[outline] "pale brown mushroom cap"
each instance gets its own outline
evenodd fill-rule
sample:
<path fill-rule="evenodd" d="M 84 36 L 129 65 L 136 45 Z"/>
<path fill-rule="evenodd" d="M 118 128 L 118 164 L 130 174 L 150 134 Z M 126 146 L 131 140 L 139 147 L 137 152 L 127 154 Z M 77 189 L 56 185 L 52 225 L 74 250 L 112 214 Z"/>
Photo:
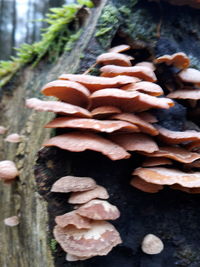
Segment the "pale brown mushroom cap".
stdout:
<path fill-rule="evenodd" d="M 156 60 L 155 58 L 155 63 L 166 63 L 168 65 L 173 65 L 178 68 L 184 69 L 189 67 L 190 63 L 190 60 L 185 53 L 181 52 L 180 52 L 170 55 L 166 55 L 159 57 Z"/>
<path fill-rule="evenodd" d="M 119 45 L 114 47 L 113 47 L 109 49 L 109 52 L 113 52 L 118 53 L 123 52 L 129 50 L 130 50 L 131 47 L 128 45 Z"/>
<path fill-rule="evenodd" d="M 116 119 L 129 122 L 134 124 L 139 127 L 140 131 L 144 133 L 147 133 L 154 136 L 157 135 L 158 135 L 158 130 L 152 125 L 144 120 L 143 120 L 138 116 L 134 114 L 130 113 L 123 113 L 114 115 L 109 119 Z"/>
<path fill-rule="evenodd" d="M 112 65 L 107 65 L 100 68 L 103 78 L 104 77 L 114 77 L 120 75 L 126 75 L 136 77 L 150 82 L 154 82 L 158 80 L 157 79 L 154 72 L 149 68 L 148 67 L 140 66 L 125 67 Z"/>
<path fill-rule="evenodd" d="M 190 194 L 199 194 L 200 192 L 200 187 L 198 188 L 199 187 L 195 188 L 190 188 L 184 187 L 178 184 L 174 184 L 169 187 L 175 190 L 179 190 Z"/>
<path fill-rule="evenodd" d="M 6 133 L 7 129 L 6 127 L 2 126 L 0 126 L 0 135 L 2 135 Z"/>
<path fill-rule="evenodd" d="M 42 88 L 41 93 L 42 93 L 47 96 L 52 96 L 56 97 L 61 100 L 68 103 L 86 108 L 88 107 L 89 101 L 89 97 L 90 93 L 88 89 L 84 86 L 79 83 L 71 81 L 60 80 L 56 80 L 47 84 Z"/>
<path fill-rule="evenodd" d="M 200 98 L 200 88 L 199 90 L 197 89 L 186 89 L 182 88 L 184 89 L 174 91 L 167 95 L 167 97 L 174 99 L 186 99 L 199 100 Z"/>
<path fill-rule="evenodd" d="M 155 116 L 148 112 L 140 112 L 142 113 L 138 113 L 137 116 L 139 117 L 143 120 L 149 123 L 154 123 L 158 122 L 158 120 Z"/>
<path fill-rule="evenodd" d="M 147 182 L 137 176 L 135 176 L 131 179 L 130 184 L 130 185 L 144 192 L 151 193 L 156 193 L 163 189 L 164 187 L 165 186 L 149 183 Z"/>
<path fill-rule="evenodd" d="M 82 204 L 86 203 L 91 200 L 97 198 L 104 199 L 108 199 L 109 197 L 107 190 L 102 186 L 97 185 L 96 188 L 87 191 L 81 192 L 75 192 L 71 194 L 68 200 L 68 203 L 73 204 Z"/>
<path fill-rule="evenodd" d="M 101 255 L 99 256 L 107 255 L 112 249 L 114 247 L 122 242 L 118 232 L 113 225 L 107 222 L 103 221 L 96 222 L 92 222 L 91 229 L 85 230 L 87 229 L 77 229 L 73 227 L 68 227 L 62 228 L 58 225 L 54 227 L 53 233 L 55 238 L 65 252 L 66 252 L 79 257 L 89 257 L 96 256 Z"/>
<path fill-rule="evenodd" d="M 159 132 L 159 138 L 167 144 L 179 144 L 188 141 L 200 141 L 200 132 L 194 131 L 196 130 L 178 131 L 172 131 L 167 129 L 160 126 L 157 127 L 157 128 Z"/>
<path fill-rule="evenodd" d="M 92 110 L 91 113 L 92 117 L 96 119 L 103 119 L 109 117 L 111 115 L 117 114 L 121 113 L 121 110 L 119 108 L 112 106 L 102 106 L 98 107 Z"/>
<path fill-rule="evenodd" d="M 0 161 L 0 179 L 5 180 L 12 180 L 16 178 L 19 174 L 19 173 L 14 162 L 9 160 L 3 160 L 5 161 Z"/>
<path fill-rule="evenodd" d="M 65 103 L 58 101 L 45 101 L 35 98 L 31 98 L 26 100 L 26 107 L 33 109 L 37 111 L 45 111 L 57 113 L 67 115 L 81 117 L 91 117 L 91 113 L 87 110 L 85 109 L 71 104 Z"/>
<path fill-rule="evenodd" d="M 13 217 L 9 217 L 5 219 L 4 220 L 4 224 L 11 227 L 17 226 L 19 223 L 19 217 L 17 216 L 11 216 Z"/>
<path fill-rule="evenodd" d="M 97 57 L 96 62 L 99 64 L 107 65 L 107 64 L 123 66 L 131 66 L 131 62 L 130 59 L 134 59 L 129 56 L 123 54 L 112 52 L 107 52 L 109 53 L 104 53 Z"/>
<path fill-rule="evenodd" d="M 159 157 L 155 158 L 153 158 L 149 157 L 145 159 L 142 164 L 142 167 L 151 167 L 165 165 L 172 165 L 173 163 L 172 161 L 166 158 Z M 155 153 L 154 151 L 153 155 Z"/>
<path fill-rule="evenodd" d="M 73 118 L 62 117 L 54 119 L 47 124 L 46 123 L 45 128 L 72 128 L 86 130 L 94 130 L 92 131 L 111 133 L 116 131 L 135 132 L 140 132 L 139 128 L 135 125 L 127 122 L 118 120 L 119 121 L 113 120 L 101 120 L 82 118 Z"/>
<path fill-rule="evenodd" d="M 164 245 L 161 239 L 156 236 L 152 234 L 149 234 L 145 236 L 142 242 L 142 244 L 141 248 L 144 253 L 152 255 L 161 253 L 164 248 Z"/>
<path fill-rule="evenodd" d="M 18 143 L 22 141 L 23 136 L 22 136 L 17 133 L 15 133 L 8 135 L 4 140 L 4 141 L 12 143 Z"/>
<path fill-rule="evenodd" d="M 149 68 L 153 71 L 157 70 L 156 69 L 156 68 L 152 62 L 145 61 L 141 61 L 143 62 L 140 62 L 134 65 L 137 66 L 144 66 Z"/>
<path fill-rule="evenodd" d="M 198 159 L 200 159 L 200 154 L 198 153 L 194 153 L 187 150 L 183 148 L 179 147 L 159 147 L 159 150 L 154 152 L 150 154 L 149 154 L 150 152 L 145 153 L 145 155 L 152 157 L 164 157 L 172 159 L 179 162 L 186 163 L 190 163 Z"/>
<path fill-rule="evenodd" d="M 158 150 L 159 149 L 157 145 L 154 140 L 150 137 L 144 134 L 136 133 L 130 134 L 124 133 L 122 134 L 114 134 L 111 136 L 110 137 L 111 140 L 119 145 L 128 151 L 141 151 L 151 153 Z"/>
<path fill-rule="evenodd" d="M 112 160 L 116 160 L 125 159 L 130 157 L 130 154 L 126 152 L 123 148 L 112 142 L 102 137 L 92 133 L 72 132 L 70 133 L 69 133 L 57 136 L 50 139 L 44 143 L 44 146 L 54 146 L 67 150 L 74 152 L 79 152 L 87 150 L 93 150 L 101 153 L 105 155 Z"/>
<path fill-rule="evenodd" d="M 200 82 L 200 71 L 196 69 L 190 68 L 186 68 L 188 69 L 185 69 L 180 72 L 179 72 L 177 76 L 179 77 L 182 82 L 197 84 L 199 84 Z"/>
<path fill-rule="evenodd" d="M 69 212 L 59 216 L 56 216 L 55 221 L 57 224 L 58 225 L 63 228 L 67 226 L 72 225 L 76 227 L 78 229 L 90 229 L 91 227 L 91 220 L 85 217 L 83 217 L 80 215 L 75 211 L 70 211 L 72 212 Z"/>
<path fill-rule="evenodd" d="M 133 77 L 123 75 L 121 76 L 109 78 L 107 77 L 102 77 L 89 75 L 79 74 L 61 74 L 63 75 L 59 76 L 59 79 L 64 80 L 68 80 L 78 82 L 81 84 L 82 84 L 87 87 L 90 91 L 90 92 L 94 92 L 94 91 L 106 88 L 110 88 L 117 87 L 130 83 L 132 83 L 140 81 L 140 79 Z"/>
<path fill-rule="evenodd" d="M 85 204 L 80 206 L 76 211 L 76 212 L 82 216 L 86 217 L 90 219 L 97 220 L 114 220 L 120 217 L 120 213 L 117 207 L 113 205 L 108 202 L 107 201 L 94 199 Z"/>
<path fill-rule="evenodd" d="M 67 253 L 66 256 L 66 260 L 70 262 L 79 261 L 80 259 L 80 261 L 89 259 L 90 258 L 92 257 L 80 257 Z"/>
<path fill-rule="evenodd" d="M 142 82 L 133 83 L 123 86 L 121 89 L 125 90 L 140 91 L 140 92 L 148 94 L 154 96 L 159 96 L 164 94 L 164 93 L 161 87 L 158 85 L 154 83 L 145 81 L 140 81 Z"/>
<path fill-rule="evenodd" d="M 51 189 L 51 192 L 62 192 L 64 193 L 81 191 L 85 191 L 96 188 L 96 184 L 95 180 L 89 177 L 80 177 L 70 176 L 66 176 L 57 180 L 53 185 Z"/>
<path fill-rule="evenodd" d="M 186 173 L 179 170 L 174 169 L 170 169 L 162 167 L 154 167 L 150 168 L 137 168 L 132 174 L 138 176 L 143 179 L 147 182 L 157 184 L 166 185 L 179 184 L 185 187 L 200 187 L 200 172 L 190 173 Z"/>

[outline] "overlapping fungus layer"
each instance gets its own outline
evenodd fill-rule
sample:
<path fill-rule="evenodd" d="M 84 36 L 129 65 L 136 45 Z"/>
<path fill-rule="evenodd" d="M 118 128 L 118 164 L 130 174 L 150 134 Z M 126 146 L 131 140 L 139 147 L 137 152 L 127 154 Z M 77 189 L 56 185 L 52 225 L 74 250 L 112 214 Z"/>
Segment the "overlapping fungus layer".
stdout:
<path fill-rule="evenodd" d="M 47 101 L 36 99 L 27 99 L 27 107 L 40 111 L 47 111 L 57 113 L 57 117 L 44 126 L 50 128 L 62 128 L 63 133 L 45 141 L 44 146 L 54 146 L 74 152 L 81 152 L 87 150 L 92 150 L 102 154 L 113 160 L 127 159 L 131 157 L 140 156 L 143 162 L 137 169 L 133 170 L 130 184 L 134 187 L 145 192 L 155 193 L 167 186 L 190 193 L 200 193 L 200 173 L 195 170 L 199 166 L 200 154 L 195 149 L 200 146 L 200 131 L 188 129 L 180 131 L 173 131 L 160 126 L 159 121 L 150 111 L 162 109 L 168 110 L 175 105 L 174 99 L 180 99 L 181 103 L 194 111 L 200 96 L 200 71 L 189 67 L 191 61 L 183 52 L 170 55 L 165 55 L 154 60 L 154 62 L 147 61 L 135 63 L 134 58 L 126 54 L 130 47 L 125 44 L 111 49 L 97 58 L 97 63 L 100 68 L 101 75 L 97 76 L 81 74 L 62 74 L 56 80 L 45 85 L 41 92 L 47 96 L 57 97 L 59 101 Z M 113 247 L 121 242 L 120 236 L 114 226 L 104 221 L 119 218 L 119 212 L 116 207 L 103 200 L 92 200 L 98 198 L 107 199 L 108 195 L 105 188 L 92 184 L 93 188 L 83 187 L 82 181 L 87 178 L 75 178 L 65 177 L 60 181 L 56 182 L 52 188 L 52 192 L 73 192 L 69 199 L 69 203 L 82 204 L 79 208 L 69 213 L 56 217 L 57 225 L 54 230 L 54 236 L 64 250 L 68 253 L 67 260 L 83 260 L 98 255 L 106 255 Z M 160 65 L 177 70 L 173 75 L 174 84 L 165 83 L 162 89 L 155 74 Z"/>

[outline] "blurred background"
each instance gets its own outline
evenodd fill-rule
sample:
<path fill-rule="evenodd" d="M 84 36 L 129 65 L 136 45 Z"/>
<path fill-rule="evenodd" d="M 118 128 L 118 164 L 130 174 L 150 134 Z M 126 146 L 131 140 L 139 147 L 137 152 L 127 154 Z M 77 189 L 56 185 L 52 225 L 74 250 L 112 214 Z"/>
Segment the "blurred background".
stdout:
<path fill-rule="evenodd" d="M 19 47 L 20 44 L 25 43 L 32 43 L 40 40 L 41 29 L 47 25 L 45 23 L 37 20 L 43 19 L 49 8 L 62 6 L 64 4 L 68 4 L 76 2 L 75 0 L 0 0 L 0 60 L 7 60 L 11 55 L 15 55 L 15 51 L 12 47 Z"/>

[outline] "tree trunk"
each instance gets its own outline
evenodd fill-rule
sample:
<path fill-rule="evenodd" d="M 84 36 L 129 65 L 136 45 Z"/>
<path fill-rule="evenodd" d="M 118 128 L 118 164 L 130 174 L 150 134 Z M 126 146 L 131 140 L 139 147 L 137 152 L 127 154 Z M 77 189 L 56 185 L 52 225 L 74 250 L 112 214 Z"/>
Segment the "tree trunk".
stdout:
<path fill-rule="evenodd" d="M 34 69 L 28 66 L 19 72 L 2 90 L 0 125 L 8 126 L 8 133 L 18 133 L 24 135 L 23 141 L 19 144 L 7 143 L 2 139 L 6 136 L 0 136 L 0 160 L 10 159 L 15 161 L 20 172 L 19 179 L 10 185 L 1 184 L 0 193 L 1 198 L 0 205 L 0 266 L 7 267 L 14 266 L 18 267 L 85 266 L 108 266 L 112 265 L 125 267 L 134 266 L 150 267 L 155 266 L 200 266 L 199 251 L 200 234 L 198 230 L 199 216 L 199 197 L 176 193 L 167 191 L 158 196 L 144 195 L 136 190 L 131 192 L 134 202 L 131 214 L 127 213 L 128 220 L 133 222 L 129 229 L 120 229 L 123 233 L 125 245 L 107 257 L 100 257 L 85 263 L 68 264 L 64 259 L 64 254 L 58 246 L 55 250 L 52 232 L 53 223 L 57 201 L 53 202 L 52 198 L 41 192 L 43 177 L 39 177 L 43 172 L 36 172 L 38 182 L 39 192 L 37 188 L 34 173 L 34 166 L 40 149 L 43 142 L 50 137 L 51 131 L 42 127 L 54 116 L 50 114 L 27 110 L 24 106 L 24 100 L 31 97 L 40 97 L 40 88 L 46 83 L 55 79 L 62 73 L 82 73 L 95 63 L 95 59 L 98 55 L 112 46 L 122 43 L 130 44 L 135 51 L 135 58 L 142 60 L 158 55 L 182 51 L 189 55 L 194 66 L 198 68 L 200 63 L 200 52 L 198 48 L 200 44 L 200 20 L 199 11 L 188 7 L 181 7 L 171 6 L 163 2 L 159 4 L 146 1 L 131 1 L 125 0 L 117 1 L 101 0 L 98 6 L 91 10 L 79 39 L 74 45 L 70 53 L 65 51 L 58 61 L 51 65 L 44 60 Z M 80 156 L 64 153 L 64 157 L 61 161 L 64 167 L 63 172 L 53 171 L 49 176 L 71 173 L 83 176 L 94 173 L 87 165 L 87 161 Z M 139 248 L 143 236 L 149 232 L 160 233 L 165 241 L 166 249 L 164 253 L 155 257 L 148 257 L 142 254 Z M 106 171 L 101 173 L 113 182 L 111 171 L 117 176 L 123 173 L 125 168 L 130 168 L 130 164 L 122 163 L 118 165 L 98 157 L 96 163 L 92 161 L 93 154 L 85 154 L 94 165 L 97 171 L 101 171 L 97 163 L 99 159 Z M 56 161 L 55 156 L 62 157 L 56 150 L 42 151 L 38 163 L 43 169 L 48 160 Z M 20 218 L 20 224 L 13 228 L 4 225 L 3 219 L 18 214 Z M 115 195 L 111 200 L 115 204 L 118 198 L 126 203 L 124 198 Z M 112 189 L 110 184 L 102 180 L 102 184 L 107 185 L 112 193 Z M 121 211 L 128 209 L 126 205 L 121 207 Z M 52 167 L 46 166 L 46 172 Z M 44 194 L 44 198 L 38 193 Z M 50 204 L 45 200 L 50 200 Z"/>

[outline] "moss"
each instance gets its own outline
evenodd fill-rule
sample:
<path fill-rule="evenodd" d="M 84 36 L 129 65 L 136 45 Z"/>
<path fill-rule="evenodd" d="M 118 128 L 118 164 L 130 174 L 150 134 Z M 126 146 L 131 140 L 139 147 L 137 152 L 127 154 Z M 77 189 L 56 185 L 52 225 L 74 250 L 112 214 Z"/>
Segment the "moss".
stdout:
<path fill-rule="evenodd" d="M 57 244 L 58 244 L 56 240 L 55 239 L 51 239 L 50 242 L 50 247 L 53 253 L 54 252 L 55 253 L 57 248 Z"/>

